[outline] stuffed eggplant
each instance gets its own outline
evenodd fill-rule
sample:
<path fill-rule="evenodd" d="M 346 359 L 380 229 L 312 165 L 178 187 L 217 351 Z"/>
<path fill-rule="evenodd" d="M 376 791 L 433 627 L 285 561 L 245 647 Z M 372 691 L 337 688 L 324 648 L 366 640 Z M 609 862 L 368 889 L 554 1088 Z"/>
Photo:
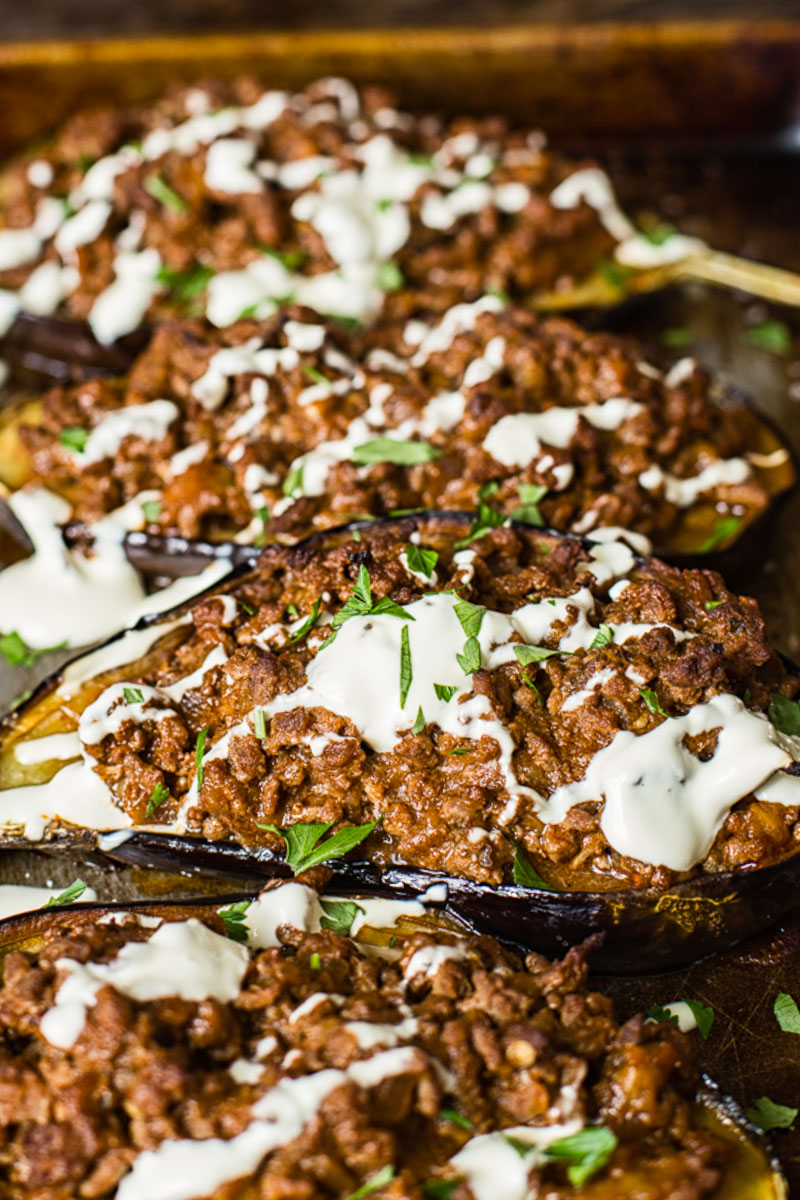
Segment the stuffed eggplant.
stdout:
<path fill-rule="evenodd" d="M 504 1200 L 523 1200 L 546 1189 L 548 1197 L 653 1200 L 783 1200 L 785 1182 L 755 1131 L 700 1078 L 690 1038 L 669 1022 L 646 1021 L 640 1013 L 620 1025 L 609 1000 L 586 987 L 588 944 L 554 964 L 535 954 L 523 961 L 488 938 L 474 939 L 424 920 L 422 905 L 361 905 L 327 897 L 298 882 L 229 904 L 90 905 L 66 915 L 55 909 L 0 924 L 3 982 L 0 991 L 0 1040 L 4 1063 L 1 1153 L 10 1200 L 53 1200 L 69 1192 L 120 1200 L 185 1200 L 264 1196 L 488 1199 L 502 1177 Z"/>
<path fill-rule="evenodd" d="M 689 959 L 759 929 L 795 903 L 800 809 L 796 730 L 800 681 L 768 646 L 756 602 L 733 596 L 711 571 L 681 571 L 654 559 L 637 563 L 626 543 L 588 542 L 522 526 L 486 528 L 459 514 L 433 514 L 319 534 L 294 548 L 266 547 L 257 567 L 74 663 L 6 721 L 0 757 L 2 845 L 68 849 L 96 842 L 118 859 L 285 875 L 321 851 L 331 830 L 339 839 L 328 853 L 341 885 L 394 894 L 441 882 L 444 911 L 525 945 L 559 948 L 600 927 L 609 931 L 600 960 L 623 969 Z"/>
<path fill-rule="evenodd" d="M 663 372 L 646 361 L 640 345 L 608 334 L 589 334 L 562 318 L 542 319 L 488 296 L 474 304 L 459 304 L 437 321 L 385 324 L 365 343 L 304 309 L 292 309 L 266 323 L 248 322 L 221 332 L 199 322 L 175 322 L 161 328 L 128 377 L 53 390 L 38 404 L 29 398 L 7 413 L 0 441 L 0 477 L 17 490 L 10 505 L 50 565 L 72 556 L 61 575 L 48 565 L 54 586 L 73 591 L 76 572 L 88 577 L 93 590 L 102 573 L 106 592 L 120 587 L 112 565 L 123 558 L 120 542 L 126 530 L 156 554 L 168 574 L 186 559 L 168 555 L 176 546 L 197 553 L 205 542 L 219 547 L 291 540 L 354 518 L 422 508 L 479 509 L 493 522 L 507 516 L 578 532 L 617 525 L 647 536 L 665 553 L 715 553 L 760 537 L 774 501 L 795 478 L 789 452 L 753 410 L 716 387 L 692 359 L 682 359 Z M 53 627 L 41 635 L 41 615 L 17 580 L 37 570 L 30 561 L 0 578 L 3 621 L 33 645 L 57 643 L 70 635 L 60 625 L 66 604 L 48 605 Z M 129 623 L 112 612 L 115 597 L 104 594 L 103 608 L 112 622 L 103 633 Z M 55 525 L 65 525 L 74 545 L 66 552 Z M 137 590 L 135 574 L 123 560 L 119 569 Z"/>

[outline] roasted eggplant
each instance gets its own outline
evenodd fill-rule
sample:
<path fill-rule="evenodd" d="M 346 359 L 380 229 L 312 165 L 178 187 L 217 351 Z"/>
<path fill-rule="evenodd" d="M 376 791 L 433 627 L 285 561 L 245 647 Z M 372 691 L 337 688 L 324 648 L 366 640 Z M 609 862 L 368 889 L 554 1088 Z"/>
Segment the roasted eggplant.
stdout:
<path fill-rule="evenodd" d="M 601 928 L 608 934 L 597 959 L 608 969 L 638 970 L 691 960 L 764 927 L 796 904 L 798 789 L 790 729 L 800 682 L 767 645 L 756 603 L 734 597 L 713 572 L 683 572 L 653 559 L 637 562 L 625 543 L 591 543 L 523 526 L 477 529 L 464 514 L 427 514 L 319 534 L 292 548 L 267 547 L 257 566 L 74 662 L 6 720 L 0 750 L 2 845 L 72 852 L 91 842 L 119 861 L 283 877 L 298 867 L 288 828 L 342 831 L 351 853 L 328 854 L 340 888 L 401 895 L 440 883 L 442 912 L 524 944 L 552 951 Z"/>
<path fill-rule="evenodd" d="M 169 574 L 205 554 L 243 556 L 235 547 L 291 541 L 354 517 L 440 507 L 485 511 L 576 532 L 616 525 L 644 535 L 671 559 L 743 558 L 774 526 L 776 504 L 795 482 L 794 462 L 779 435 L 740 397 L 715 385 L 691 358 L 662 371 L 646 361 L 643 346 L 611 334 L 588 334 L 563 318 L 541 319 L 487 296 L 475 304 L 457 304 L 438 321 L 385 324 L 367 340 L 343 332 L 308 309 L 292 308 L 267 323 L 246 322 L 220 333 L 199 322 L 176 322 L 162 328 L 127 377 L 52 391 L 40 402 L 23 396 L 0 423 L 0 482 L 15 490 L 10 506 L 30 523 L 46 521 L 55 504 L 67 538 L 99 555 L 126 534 L 141 566 L 149 547 Z"/>
<path fill-rule="evenodd" d="M 505 1198 L 526 1196 L 535 1181 L 559 1196 L 646 1200 L 679 1193 L 689 1200 L 786 1200 L 786 1182 L 763 1137 L 695 1066 L 695 1044 L 672 1024 L 633 1016 L 621 1027 L 606 996 L 585 989 L 591 942 L 554 964 L 536 955 L 524 962 L 488 938 L 474 939 L 425 915 L 424 896 L 405 906 L 348 903 L 299 883 L 226 900 L 71 906 L 26 914 L 0 922 L 0 958 L 4 959 L 0 1036 L 8 1073 L 24 1071 L 25 1097 L 41 1097 L 68 1068 L 83 1126 L 94 1138 L 60 1138 L 59 1107 L 46 1120 L 16 1108 L 2 1144 L 11 1200 L 29 1200 L 30 1177 L 47 1165 L 93 1187 L 96 1196 L 217 1197 L 238 1179 L 237 1195 L 254 1196 L 256 1181 L 308 1183 L 318 1195 L 349 1196 L 361 1186 L 378 1193 L 394 1179 L 404 1195 L 483 1200 L 503 1177 Z M 244 1153 L 259 1137 L 270 1102 L 280 1100 L 280 1135 Z M 116 1122 L 130 1088 L 140 1097 L 137 1121 Z M 329 1170 L 324 1139 L 310 1150 L 313 1127 L 334 1138 L 336 1171 Z M 77 1078 L 91 1079 L 90 1096 L 103 1084 L 103 1105 L 78 1100 Z M 156 1100 L 170 1092 L 168 1132 Z M 350 1085 L 333 1107 L 324 1098 L 338 1085 Z M 367 1111 L 356 1101 L 362 1088 L 373 1102 Z M 302 1133 L 302 1157 L 292 1151 Z M 34 1119 L 38 1138 L 25 1136 Z M 304 1088 L 305 1105 L 292 1104 Z M 358 1137 L 346 1136 L 355 1120 Z"/>

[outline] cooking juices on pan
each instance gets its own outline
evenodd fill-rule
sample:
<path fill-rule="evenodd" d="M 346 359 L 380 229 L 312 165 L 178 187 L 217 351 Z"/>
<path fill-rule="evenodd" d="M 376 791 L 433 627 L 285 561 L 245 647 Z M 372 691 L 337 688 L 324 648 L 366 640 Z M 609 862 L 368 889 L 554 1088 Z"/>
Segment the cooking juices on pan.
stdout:
<path fill-rule="evenodd" d="M 521 1200 L 544 1188 L 549 1196 L 652 1200 L 677 1193 L 689 1200 L 781 1200 L 786 1184 L 753 1129 L 698 1073 L 690 1037 L 669 1021 L 651 1022 L 638 1013 L 621 1025 L 608 998 L 586 988 L 588 944 L 555 963 L 534 954 L 523 961 L 494 942 L 430 922 L 422 903 L 350 902 L 325 896 L 300 883 L 289 883 L 221 908 L 202 904 L 93 905 L 67 915 L 57 909 L 4 922 L 0 927 L 5 979 L 0 991 L 0 1034 L 8 1085 L 21 1091 L 10 1119 L 2 1116 L 10 1200 L 43 1195 L 40 1179 L 66 1178 L 84 1194 L 128 1200 L 197 1200 L 210 1194 L 327 1196 L 341 1200 L 375 1194 L 492 1200 L 502 1178 L 504 1200 Z M 75 1098 L 65 1117 L 64 1092 Z M 84 1137 L 72 1132 L 78 1114 Z"/>
<path fill-rule="evenodd" d="M 532 946 L 564 946 L 597 926 L 610 930 L 602 961 L 623 967 L 685 959 L 759 928 L 794 903 L 799 789 L 793 739 L 800 683 L 767 644 L 756 603 L 733 596 L 713 572 L 679 570 L 654 559 L 637 562 L 625 543 L 589 543 L 517 525 L 479 533 L 465 516 L 436 513 L 317 535 L 296 548 L 267 547 L 259 564 L 204 597 L 75 661 L 7 723 L 0 760 L 0 814 L 7 846 L 78 847 L 98 841 L 105 850 L 128 860 L 286 874 L 323 855 L 331 859 L 343 885 L 402 892 L 442 879 L 446 911 Z"/>
<path fill-rule="evenodd" d="M 754 531 L 775 497 L 793 482 L 794 471 L 787 449 L 751 409 L 713 384 L 692 359 L 683 358 L 663 371 L 649 362 L 640 344 L 608 334 L 589 334 L 563 318 L 540 318 L 489 296 L 454 306 L 438 319 L 385 323 L 367 340 L 344 332 L 309 310 L 295 307 L 265 323 L 245 322 L 221 332 L 199 321 L 166 323 L 124 379 L 98 380 L 54 391 L 9 410 L 0 439 L 0 477 L 18 490 L 9 501 L 36 548 L 34 556 L 0 576 L 3 621 L 34 645 L 87 642 L 127 623 L 126 605 L 142 603 L 142 587 L 120 544 L 127 531 L 139 531 L 167 574 L 176 560 L 164 557 L 164 538 L 251 544 L 288 540 L 353 519 L 427 507 L 478 510 L 487 528 L 508 517 L 578 532 L 619 525 L 647 536 L 666 552 L 711 553 Z M 63 597 L 56 605 L 50 587 L 34 585 L 44 571 Z M 66 523 L 77 548 L 66 549 L 58 527 Z"/>

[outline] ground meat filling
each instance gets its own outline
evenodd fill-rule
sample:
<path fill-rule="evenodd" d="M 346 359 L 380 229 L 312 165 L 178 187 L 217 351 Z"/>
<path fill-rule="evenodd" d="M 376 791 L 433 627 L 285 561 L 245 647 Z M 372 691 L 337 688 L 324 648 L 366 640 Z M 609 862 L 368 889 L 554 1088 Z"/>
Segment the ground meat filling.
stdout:
<path fill-rule="evenodd" d="M 23 155 L 4 170 L 0 222 L 0 288 L 7 294 L 2 316 L 7 327 L 17 307 L 35 314 L 61 313 L 88 319 L 98 340 L 105 343 L 165 315 L 207 313 L 217 326 L 229 325 L 247 310 L 265 316 L 291 294 L 334 315 L 363 320 L 384 312 L 401 316 L 444 310 L 460 299 L 475 299 L 491 287 L 517 297 L 586 277 L 616 244 L 597 211 L 577 195 L 561 207 L 550 199 L 558 184 L 586 165 L 546 151 L 542 134 L 509 131 L 502 118 L 443 120 L 398 113 L 380 89 L 359 91 L 343 80 L 320 80 L 295 95 L 266 91 L 252 79 L 175 89 L 153 107 L 77 114 L 45 149 Z"/>
<path fill-rule="evenodd" d="M 770 497 L 748 457 L 758 438 L 754 415 L 740 404 L 720 404 L 708 376 L 689 359 L 664 374 L 645 362 L 642 346 L 610 334 L 589 334 L 568 320 L 538 318 L 520 309 L 504 310 L 490 297 L 474 306 L 458 306 L 440 322 L 388 324 L 372 346 L 325 323 L 308 309 L 293 308 L 265 325 L 247 322 L 220 333 L 197 321 L 162 326 L 125 381 L 101 380 L 52 391 L 44 399 L 41 424 L 23 423 L 19 433 L 31 464 L 31 480 L 67 498 L 78 522 L 90 523 L 128 503 L 140 525 L 155 533 L 256 542 L 289 541 L 360 515 L 380 516 L 417 507 L 475 510 L 482 502 L 516 519 L 582 532 L 605 525 L 641 531 L 663 549 L 677 544 L 705 520 L 712 540 L 716 527 L 741 527 L 765 509 Z M 174 418 L 144 437 L 136 425 L 137 415 L 167 401 L 175 406 Z M 109 422 L 127 416 L 131 430 L 114 439 L 112 455 L 97 444 Z M 525 421 L 545 422 L 528 445 Z M 364 445 L 373 446 L 373 458 L 359 458 Z"/>
<path fill-rule="evenodd" d="M 732 595 L 715 572 L 672 568 L 653 558 L 638 566 L 624 545 L 584 547 L 578 540 L 501 526 L 463 546 L 469 525 L 446 518 L 411 518 L 298 547 L 265 549 L 260 567 L 227 590 L 237 603 L 211 595 L 193 605 L 190 624 L 170 636 L 173 648 L 145 672 L 134 664 L 120 672 L 129 686 L 152 685 L 173 714 L 121 711 L 115 732 L 89 739 L 83 753 L 135 823 L 160 822 L 210 837 L 283 851 L 282 839 L 264 827 L 314 822 L 357 825 L 381 821 L 360 851 L 379 864 L 404 863 L 494 884 L 510 881 L 516 846 L 553 886 L 591 890 L 668 885 L 680 877 L 763 865 L 796 852 L 800 829 L 798 806 L 736 795 L 707 852 L 682 870 L 620 851 L 606 834 L 601 796 L 596 790 L 545 821 L 540 815 L 546 797 L 585 778 L 597 756 L 625 730 L 639 736 L 671 736 L 673 722 L 709 703 L 730 706 L 705 731 L 687 729 L 691 763 L 711 760 L 728 721 L 746 722 L 745 738 L 778 737 L 747 713 L 765 713 L 775 693 L 794 698 L 800 685 L 765 641 L 763 621 L 755 601 Z M 385 729 L 410 671 L 424 677 L 426 654 L 417 648 L 403 668 L 403 648 L 347 642 L 381 625 L 382 637 L 400 639 L 403 612 L 338 624 L 354 604 L 384 610 L 401 605 L 467 602 L 465 620 L 505 621 L 504 613 L 543 623 L 522 642 L 516 633 L 495 662 L 488 642 L 476 660 L 456 623 L 453 656 L 463 654 L 459 667 L 447 657 L 434 688 L 398 712 L 395 728 Z M 303 690 L 338 653 L 346 655 L 332 685 L 346 701 Z M 627 559 L 629 570 L 607 570 L 608 550 Z M 154 819 L 148 800 L 157 784 L 165 797 Z M 196 779 L 197 737 L 202 737 L 203 780 Z M 169 689 L 199 670 L 178 700 Z M 389 673 L 375 694 L 369 688 L 386 661 Z M 435 552 L 416 574 L 410 569 L 424 550 Z M 647 759 L 659 762 L 666 753 L 663 740 Z M 428 610 L 418 607 L 411 642 Z M 371 695 L 361 716 L 351 707 Z"/>
<path fill-rule="evenodd" d="M 196 1193 L 217 1200 L 257 1195 L 267 1200 L 343 1199 L 377 1178 L 372 1194 L 390 1200 L 445 1194 L 455 1200 L 475 1200 L 468 1161 L 456 1157 L 478 1137 L 493 1134 L 503 1148 L 502 1130 L 604 1128 L 618 1140 L 606 1162 L 592 1175 L 591 1196 L 599 1200 L 628 1195 L 632 1179 L 637 1200 L 701 1200 L 715 1192 L 730 1156 L 725 1142 L 697 1125 L 692 1102 L 699 1082 L 690 1041 L 674 1024 L 646 1022 L 639 1014 L 619 1024 L 609 999 L 586 988 L 587 945 L 554 964 L 534 953 L 521 960 L 486 937 L 463 942 L 408 933 L 379 957 L 340 933 L 281 926 L 269 949 L 251 945 L 242 981 L 232 999 L 135 998 L 107 983 L 100 987 L 71 1048 L 49 1043 L 47 1021 L 72 963 L 112 963 L 126 946 L 141 945 L 159 934 L 130 913 L 103 924 L 91 914 L 51 918 L 37 952 L 12 952 L 4 959 L 0 1004 L 0 1153 L 8 1200 L 101 1200 L 112 1197 L 143 1154 L 186 1140 L 233 1139 L 249 1128 L 270 1090 L 321 1072 L 344 1073 L 282 1143 L 250 1170 L 236 1163 L 222 1186 Z M 543 1157 L 529 1168 L 529 1185 L 539 1194 L 561 1200 L 580 1194 L 567 1180 L 567 1163 Z M 221 938 L 226 926 L 206 909 L 202 919 Z M 166 1164 L 157 1171 L 160 1185 L 170 1173 Z M 183 1179 L 191 1175 L 191 1152 L 183 1167 Z"/>

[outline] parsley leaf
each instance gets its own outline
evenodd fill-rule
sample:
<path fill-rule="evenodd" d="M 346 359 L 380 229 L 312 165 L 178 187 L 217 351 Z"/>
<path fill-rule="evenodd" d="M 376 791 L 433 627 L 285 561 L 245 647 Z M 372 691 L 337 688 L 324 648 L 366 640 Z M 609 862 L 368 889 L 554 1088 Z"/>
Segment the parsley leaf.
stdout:
<path fill-rule="evenodd" d="M 45 654 L 62 649 L 66 646 L 66 640 L 54 645 L 39 649 L 29 647 L 25 641 L 15 630 L 7 634 L 0 636 L 0 652 L 10 666 L 31 667 Z"/>
<path fill-rule="evenodd" d="M 404 624 L 401 631 L 400 664 L 400 691 L 401 709 L 404 707 L 413 678 L 413 671 L 409 639 L 409 624 Z"/>
<path fill-rule="evenodd" d="M 294 271 L 304 263 L 309 255 L 304 251 L 297 250 L 293 251 L 282 251 L 262 243 L 260 247 L 262 253 L 275 259 L 283 265 L 290 271 Z"/>
<path fill-rule="evenodd" d="M 506 520 L 506 516 L 485 503 L 480 503 L 478 514 L 471 526 L 467 537 L 456 542 L 454 548 L 459 549 L 467 547 L 474 541 L 479 539 L 493 529 L 503 524 Z"/>
<path fill-rule="evenodd" d="M 406 548 L 406 560 L 409 570 L 426 578 L 430 578 L 438 560 L 439 555 L 435 550 L 425 549 L 412 543 Z"/>
<path fill-rule="evenodd" d="M 460 1183 L 464 1182 L 464 1177 L 459 1176 L 449 1179 L 430 1180 L 422 1183 L 422 1191 L 424 1195 L 432 1200 L 451 1200 L 453 1193 Z"/>
<path fill-rule="evenodd" d="M 473 636 L 468 638 L 465 643 L 462 654 L 457 654 L 456 658 L 459 665 L 465 674 L 470 674 L 480 669 L 482 664 L 481 648 L 477 638 Z"/>
<path fill-rule="evenodd" d="M 443 685 L 435 683 L 433 685 L 436 696 L 440 701 L 449 702 L 458 690 L 457 686 L 453 685 Z"/>
<path fill-rule="evenodd" d="M 318 369 L 310 365 L 306 365 L 302 368 L 304 373 L 313 383 L 330 387 L 332 382 Z"/>
<path fill-rule="evenodd" d="M 422 465 L 442 456 L 442 451 L 423 441 L 406 441 L 383 437 L 372 440 L 354 448 L 351 455 L 351 460 L 355 465 L 362 466 L 373 464 L 388 463 L 404 466 Z"/>
<path fill-rule="evenodd" d="M 679 1024 L 679 1019 L 677 1015 L 665 1007 L 657 1005 L 653 1005 L 646 1011 L 645 1015 L 647 1019 L 655 1022 L 669 1022 L 677 1027 Z"/>
<path fill-rule="evenodd" d="M 789 993 L 779 993 L 776 997 L 774 1004 L 774 1012 L 779 1025 L 782 1031 L 800 1035 L 800 1011 L 794 998 Z"/>
<path fill-rule="evenodd" d="M 66 448 L 81 454 L 84 450 L 89 437 L 89 431 L 81 427 L 71 426 L 61 430 L 59 434 L 59 442 Z"/>
<path fill-rule="evenodd" d="M 325 914 L 320 920 L 320 924 L 323 929 L 328 929 L 343 935 L 348 936 L 358 913 L 364 915 L 365 909 L 354 901 L 340 900 L 328 900 L 321 898 L 320 902 Z"/>
<path fill-rule="evenodd" d="M 708 612 L 712 611 L 724 603 L 724 600 L 711 600 L 706 602 L 705 603 L 705 610 Z"/>
<path fill-rule="evenodd" d="M 138 688 L 125 686 L 123 689 L 123 698 L 126 705 L 142 704 L 144 700 L 142 691 Z"/>
<path fill-rule="evenodd" d="M 594 1174 L 604 1166 L 617 1146 L 618 1140 L 612 1131 L 601 1126 L 587 1128 L 550 1144 L 545 1152 L 549 1159 L 570 1163 L 567 1169 L 567 1177 L 574 1187 L 581 1187 Z"/>
<path fill-rule="evenodd" d="M 714 1021 L 714 1010 L 709 1006 L 705 1006 L 699 1001 L 688 998 L 685 1002 L 690 1009 L 695 1019 L 699 1031 L 704 1041 L 708 1036 Z"/>
<path fill-rule="evenodd" d="M 370 1178 L 366 1183 L 346 1197 L 345 1200 L 363 1200 L 391 1182 L 395 1175 L 395 1168 L 391 1165 L 387 1165 Z"/>
<path fill-rule="evenodd" d="M 509 836 L 509 840 L 514 848 L 514 856 L 512 869 L 514 882 L 517 886 L 535 888 L 552 892 L 558 890 L 545 882 L 530 862 L 523 846 L 519 841 Z"/>
<path fill-rule="evenodd" d="M 518 521 L 538 527 L 542 527 L 546 524 L 544 518 L 539 508 L 539 503 L 547 494 L 549 489 L 543 485 L 521 484 L 519 488 L 520 506 L 512 510 L 511 517 Z"/>
<path fill-rule="evenodd" d="M 678 232 L 675 226 L 666 222 L 661 222 L 647 230 L 643 230 L 642 235 L 646 241 L 655 246 L 659 246 L 663 245 Z"/>
<path fill-rule="evenodd" d="M 496 494 L 500 489 L 500 482 L 496 480 L 492 480 L 480 486 L 477 493 L 478 501 L 486 501 Z"/>
<path fill-rule="evenodd" d="M 62 892 L 56 896 L 50 897 L 44 906 L 46 908 L 66 905 L 78 900 L 82 896 L 86 889 L 86 884 L 79 877 Z"/>
<path fill-rule="evenodd" d="M 453 1109 L 442 1109 L 439 1113 L 439 1117 L 451 1124 L 466 1131 L 473 1131 L 474 1125 L 469 1119 Z"/>
<path fill-rule="evenodd" d="M 458 619 L 467 638 L 477 638 L 487 609 L 485 606 L 472 604 L 470 601 L 460 600 L 453 606 L 453 610 Z"/>
<path fill-rule="evenodd" d="M 302 494 L 303 488 L 304 463 L 301 461 L 291 467 L 284 480 L 282 487 L 282 492 L 285 497 L 293 497 L 297 494 Z"/>
<path fill-rule="evenodd" d="M 423 731 L 426 723 L 422 707 L 420 705 L 411 731 L 413 735 L 418 735 Z"/>
<path fill-rule="evenodd" d="M 161 204 L 180 214 L 188 213 L 188 206 L 182 197 L 168 185 L 161 176 L 154 174 L 145 178 L 143 185 L 144 189 L 156 200 Z"/>
<path fill-rule="evenodd" d="M 694 340 L 694 336 L 692 331 L 686 328 L 673 327 L 664 329 L 660 336 L 660 340 L 663 345 L 674 348 L 681 348 L 691 346 Z"/>
<path fill-rule="evenodd" d="M 300 627 L 291 636 L 288 644 L 293 644 L 301 640 L 307 636 L 316 623 L 318 618 L 321 604 L 321 597 L 317 597 L 313 603 L 311 612 Z"/>
<path fill-rule="evenodd" d="M 790 328 L 783 322 L 776 320 L 766 320 L 749 329 L 746 334 L 747 341 L 752 345 L 783 357 L 788 356 L 792 348 L 792 334 Z"/>
<path fill-rule="evenodd" d="M 404 286 L 405 280 L 401 270 L 397 264 L 393 261 L 387 261 L 380 264 L 377 274 L 377 285 L 383 292 L 391 292 L 399 290 Z"/>
<path fill-rule="evenodd" d="M 507 1144 L 512 1147 L 521 1158 L 526 1158 L 534 1149 L 534 1145 L 530 1142 L 525 1141 L 512 1135 L 503 1135 Z"/>
<path fill-rule="evenodd" d="M 657 694 L 653 689 L 641 688 L 639 690 L 641 696 L 650 712 L 655 715 L 660 715 L 666 718 L 669 716 L 662 708 Z"/>
<path fill-rule="evenodd" d="M 312 970 L 317 971 L 321 970 L 321 958 L 319 952 L 313 952 L 309 958 L 309 964 Z"/>
<path fill-rule="evenodd" d="M 794 701 L 778 694 L 773 694 L 769 706 L 767 715 L 769 720 L 778 731 L 787 734 L 800 736 L 800 701 Z"/>
<path fill-rule="evenodd" d="M 359 826 L 344 826 L 323 843 L 322 838 L 334 823 L 298 823 L 281 829 L 271 824 L 257 826 L 276 834 L 284 840 L 286 847 L 286 861 L 295 876 L 323 862 L 342 857 L 362 843 L 373 831 L 381 821 L 380 817 L 376 821 Z"/>
<path fill-rule="evenodd" d="M 742 523 L 742 517 L 732 515 L 718 519 L 710 534 L 698 549 L 701 553 L 706 553 L 716 549 L 731 539 L 735 535 Z"/>
<path fill-rule="evenodd" d="M 227 936 L 236 942 L 243 943 L 248 942 L 249 932 L 246 922 L 246 914 L 252 902 L 248 899 L 235 903 L 226 908 L 218 910 L 218 914 L 224 922 Z"/>
<path fill-rule="evenodd" d="M 611 287 L 617 291 L 622 292 L 630 279 L 635 273 L 635 269 L 612 260 L 604 260 L 598 263 L 598 272 Z"/>
<path fill-rule="evenodd" d="M 209 728 L 206 727 L 197 734 L 195 752 L 196 774 L 197 785 L 198 791 L 202 788 L 204 775 L 203 760 L 204 750 Z"/>
<path fill-rule="evenodd" d="M 599 626 L 598 631 L 591 644 L 589 649 L 600 649 L 614 640 L 614 631 L 610 625 L 604 623 Z"/>
<path fill-rule="evenodd" d="M 267 528 L 270 517 L 270 509 L 265 505 L 261 505 L 255 511 L 255 515 L 261 522 L 262 528 L 256 536 L 254 543 L 257 548 L 263 547 L 267 539 Z"/>
<path fill-rule="evenodd" d="M 450 756 L 464 756 L 472 752 L 472 747 L 458 747 L 449 751 L 448 754 Z"/>
<path fill-rule="evenodd" d="M 254 711 L 253 718 L 253 730 L 256 737 L 263 740 L 266 736 L 266 717 L 263 709 L 258 708 Z"/>
<path fill-rule="evenodd" d="M 161 267 L 156 276 L 157 280 L 168 287 L 174 299 L 180 303 L 187 303 L 203 293 L 211 279 L 215 274 L 214 269 L 200 263 L 195 263 L 192 267 L 184 271 L 175 271 L 165 266 Z"/>
<path fill-rule="evenodd" d="M 170 796 L 169 789 L 159 782 L 155 786 L 147 805 L 146 816 L 148 819 Z"/>
<path fill-rule="evenodd" d="M 355 616 L 378 615 L 391 615 L 403 620 L 414 620 L 414 616 L 389 597 L 384 597 L 374 603 L 372 597 L 370 576 L 366 567 L 361 563 L 353 590 L 343 606 L 335 615 L 332 622 L 333 631 L 337 631 L 345 621 Z"/>
<path fill-rule="evenodd" d="M 745 1115 L 751 1123 L 764 1131 L 775 1129 L 787 1129 L 792 1126 L 798 1114 L 798 1109 L 776 1103 L 766 1096 L 761 1096 L 746 1111 Z"/>
<path fill-rule="evenodd" d="M 141 503 L 142 512 L 146 522 L 151 523 L 155 523 L 158 519 L 162 510 L 162 502 L 158 500 L 147 500 Z"/>
<path fill-rule="evenodd" d="M 519 645 L 514 645 L 514 654 L 521 666 L 526 666 L 541 662 L 551 657 L 562 654 L 569 653 L 558 649 L 549 649 L 541 647 L 523 644 Z"/>

